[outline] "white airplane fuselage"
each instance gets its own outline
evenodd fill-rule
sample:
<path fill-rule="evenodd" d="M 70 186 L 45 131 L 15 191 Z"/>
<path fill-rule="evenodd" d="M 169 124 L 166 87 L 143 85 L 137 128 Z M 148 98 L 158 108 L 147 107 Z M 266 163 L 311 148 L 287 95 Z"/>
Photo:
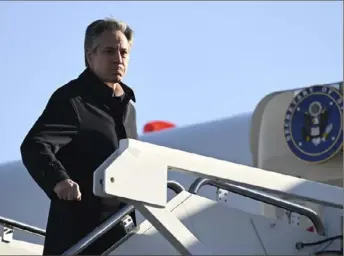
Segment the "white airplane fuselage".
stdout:
<path fill-rule="evenodd" d="M 249 145 L 249 136 L 251 113 L 247 113 L 228 118 L 189 126 L 145 134 L 140 136 L 140 140 L 155 144 L 198 154 L 247 165 L 252 165 L 252 160 Z M 6 217 L 44 229 L 46 225 L 49 207 L 49 200 L 32 179 L 20 160 L 0 165 L 0 216 Z M 172 171 L 169 174 L 169 180 L 175 180 L 188 189 L 191 184 L 197 177 Z M 17 230 L 14 238 L 37 243 L 42 243 L 42 239 Z M 252 202 L 246 205 L 241 203 L 237 200 L 242 207 L 250 209 L 259 212 L 258 203 Z M 215 189 L 204 188 L 201 194 L 210 193 L 215 200 Z M 170 198 L 174 193 L 169 193 Z"/>
<path fill-rule="evenodd" d="M 197 124 L 144 134 L 138 138 L 142 141 L 154 144 L 231 162 L 244 165 L 256 167 L 280 173 L 335 185 L 343 179 L 342 173 L 343 163 L 342 154 L 338 154 L 328 161 L 320 165 L 310 165 L 297 159 L 287 147 L 284 136 L 283 123 L 286 110 L 293 99 L 297 90 L 291 90 L 282 92 L 275 92 L 268 95 L 260 102 L 254 112 L 235 115 L 227 118 Z M 26 170 L 21 161 L 17 161 L 0 165 L 0 216 L 6 217 L 44 229 L 46 225 L 49 207 L 49 200 L 35 183 Z M 256 214 L 267 214 L 268 210 L 262 203 L 239 195 L 229 193 L 228 201 L 232 207 Z M 168 179 L 178 181 L 187 191 L 192 183 L 197 177 L 189 174 L 180 173 L 172 170 L 168 174 Z M 44 239 L 16 231 L 14 238 L 41 244 Z M 212 199 L 216 199 L 216 189 L 211 187 L 203 187 L 199 194 Z M 174 194 L 169 191 L 168 198 Z"/>

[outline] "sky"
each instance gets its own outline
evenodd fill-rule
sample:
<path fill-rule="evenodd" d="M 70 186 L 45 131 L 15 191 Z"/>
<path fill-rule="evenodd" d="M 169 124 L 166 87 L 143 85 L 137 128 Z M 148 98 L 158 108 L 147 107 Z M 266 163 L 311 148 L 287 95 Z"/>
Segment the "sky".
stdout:
<path fill-rule="evenodd" d="M 144 124 L 152 120 L 167 120 L 180 126 L 222 118 L 245 112 L 253 111 L 258 102 L 266 95 L 274 91 L 284 90 L 317 84 L 343 81 L 343 1 L 237 2 L 224 1 L 180 2 L 131 2 L 127 1 L 85 2 L 40 2 L 0 1 L 1 38 L 0 43 L 1 58 L 0 65 L 1 79 L 0 124 L 0 163 L 20 159 L 19 147 L 24 137 L 43 110 L 51 94 L 59 87 L 77 77 L 84 69 L 83 44 L 85 30 L 88 24 L 99 18 L 112 17 L 127 22 L 134 30 L 135 36 L 129 69 L 124 81 L 135 90 L 137 101 L 138 128 L 141 133 Z"/>

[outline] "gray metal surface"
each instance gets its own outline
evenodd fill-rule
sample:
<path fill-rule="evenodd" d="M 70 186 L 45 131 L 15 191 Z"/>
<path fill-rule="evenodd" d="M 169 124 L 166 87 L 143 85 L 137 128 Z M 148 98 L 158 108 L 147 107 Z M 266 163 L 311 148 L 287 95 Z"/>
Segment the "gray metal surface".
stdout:
<path fill-rule="evenodd" d="M 41 236 L 45 236 L 46 233 L 45 230 L 29 225 L 24 223 L 0 216 L 0 225 L 3 225 L 9 227 L 14 227 L 12 228 L 21 230 Z"/>
<path fill-rule="evenodd" d="M 242 195 L 242 196 L 246 197 L 266 203 L 281 208 L 303 215 L 309 218 L 313 223 L 316 229 L 317 233 L 321 235 L 325 235 L 325 229 L 323 224 L 320 218 L 316 212 L 306 207 L 272 196 L 246 188 L 228 183 L 224 183 L 208 179 L 197 178 L 192 184 L 189 189 L 189 193 L 197 194 L 202 187 L 206 185 L 210 185 L 219 188 L 230 191 L 230 192 Z"/>
<path fill-rule="evenodd" d="M 125 216 L 130 214 L 131 212 L 135 210 L 135 207 L 131 205 L 127 205 L 122 209 L 118 212 L 116 213 L 96 228 L 90 233 L 85 237 L 62 254 L 63 255 L 76 255 L 84 250 L 94 242 L 101 237 L 109 230 L 118 224 Z M 167 184 L 168 188 L 172 190 L 177 194 L 184 190 L 184 188 L 178 183 L 174 181 L 168 181 Z"/>

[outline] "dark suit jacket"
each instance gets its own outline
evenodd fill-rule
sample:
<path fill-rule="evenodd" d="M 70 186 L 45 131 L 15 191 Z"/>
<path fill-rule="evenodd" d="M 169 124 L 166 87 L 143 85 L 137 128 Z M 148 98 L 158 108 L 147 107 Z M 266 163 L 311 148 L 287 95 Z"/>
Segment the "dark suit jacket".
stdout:
<path fill-rule="evenodd" d="M 51 200 L 44 254 L 61 254 L 124 205 L 115 198 L 105 199 L 95 197 L 92 190 L 93 184 L 93 173 L 118 147 L 120 138 L 138 138 L 136 123 L 136 111 L 131 101 L 135 101 L 135 95 L 131 88 L 122 83 L 125 93 L 123 97 L 113 97 L 113 91 L 96 77 L 90 70 L 86 69 L 78 78 L 61 87 L 54 92 L 43 112 L 26 136 L 21 146 L 22 160 L 31 176 Z M 79 202 L 59 200 L 53 190 L 54 186 L 60 181 L 69 178 L 79 184 L 83 199 Z M 117 227 L 112 235 L 112 240 L 119 235 L 118 240 L 124 233 Z M 94 250 L 84 252 L 90 254 L 97 254 L 100 249 L 96 246 Z M 114 241 L 106 241 L 98 242 L 106 247 Z"/>

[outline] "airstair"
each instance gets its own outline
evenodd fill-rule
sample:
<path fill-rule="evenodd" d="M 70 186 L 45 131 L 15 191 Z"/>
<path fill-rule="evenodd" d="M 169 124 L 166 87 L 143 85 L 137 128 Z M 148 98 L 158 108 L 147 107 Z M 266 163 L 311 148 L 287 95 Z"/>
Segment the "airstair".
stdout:
<path fill-rule="evenodd" d="M 344 197 L 343 189 L 339 187 L 224 161 L 129 139 L 121 140 L 119 149 L 102 164 L 94 173 L 94 194 L 100 197 L 116 196 L 127 203 L 126 207 L 105 222 L 68 250 L 62 255 L 77 255 L 99 238 L 112 227 L 120 223 L 127 232 L 125 236 L 102 255 L 342 255 L 342 233 L 335 236 L 329 236 L 326 227 L 330 225 L 343 225 L 339 216 L 325 221 L 314 210 L 281 198 L 285 197 L 307 201 L 335 209 L 343 209 Z M 227 192 L 234 193 L 307 217 L 314 224 L 315 232 L 310 232 L 279 219 L 274 219 L 233 208 L 227 203 L 223 203 L 200 196 L 199 192 L 205 186 L 212 186 Z M 0 254 L 42 254 L 42 247 L 10 240 L 14 228 L 44 236 L 44 231 L 6 219 L 0 219 L 6 228 L 0 244 Z M 199 176 L 187 191 L 178 183 L 167 180 L 167 172 L 172 169 Z M 145 220 L 135 228 L 128 214 L 134 210 L 140 211 Z M 168 202 L 166 196 L 168 187 L 178 194 Z M 131 184 L 129 189 L 121 184 Z M 121 172 L 124 168 L 127 172 Z"/>
<path fill-rule="evenodd" d="M 343 177 L 343 163 L 342 140 L 328 140 L 326 145 L 332 149 L 332 153 L 317 159 L 316 154 L 306 154 L 301 150 L 297 151 L 296 143 L 287 146 L 288 137 L 285 119 L 291 118 L 288 111 L 299 110 L 294 106 L 302 106 L 306 112 L 313 106 L 314 117 L 321 115 L 319 106 L 336 105 L 337 115 L 333 115 L 329 125 L 337 130 L 330 136 L 342 136 L 343 83 L 309 87 L 302 90 L 292 90 L 272 93 L 264 98 L 258 105 L 252 117 L 250 140 L 249 146 L 253 158 L 251 167 L 187 152 L 130 139 L 121 140 L 119 149 L 104 162 L 94 173 L 93 193 L 101 198 L 116 196 L 128 205 L 110 218 L 81 240 L 66 251 L 63 255 L 78 255 L 115 225 L 122 225 L 127 235 L 102 254 L 105 255 L 343 255 L 343 206 L 344 202 Z M 41 255 L 43 250 L 42 245 L 21 241 L 13 237 L 14 230 L 21 230 L 44 238 L 45 231 L 10 219 L 0 217 L 0 229 L 3 225 L 3 231 L 0 235 L 0 255 Z M 234 205 L 229 195 L 238 194 L 243 199 L 260 202 L 262 207 L 261 214 Z M 179 172 L 194 176 L 196 180 L 184 187 L 175 181 L 167 179 L 170 172 Z M 204 187 L 216 188 L 217 199 L 201 194 Z M 132 211 L 139 212 L 143 220 L 135 226 L 129 216 Z M 301 105 L 303 97 L 312 94 L 313 99 L 306 105 Z M 173 198 L 167 197 L 169 190 L 176 192 Z M 301 122 L 292 122 L 298 131 Z M 321 94 L 323 98 L 316 98 Z"/>

